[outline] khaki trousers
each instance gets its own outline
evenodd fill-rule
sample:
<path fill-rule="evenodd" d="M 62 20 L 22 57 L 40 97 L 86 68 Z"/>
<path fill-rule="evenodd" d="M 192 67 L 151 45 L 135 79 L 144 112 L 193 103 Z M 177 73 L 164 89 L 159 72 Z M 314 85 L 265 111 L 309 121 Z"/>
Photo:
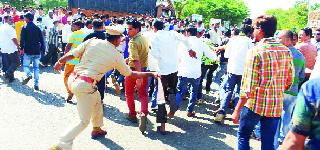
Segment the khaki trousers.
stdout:
<path fill-rule="evenodd" d="M 58 145 L 62 148 L 67 150 L 72 149 L 72 145 L 73 141 L 76 137 L 79 134 L 87 127 L 91 120 L 93 127 L 99 127 L 103 126 L 103 112 L 100 95 L 95 86 L 79 79 L 73 79 L 75 78 L 71 75 L 68 81 L 68 85 L 70 85 L 70 89 L 74 94 L 77 100 L 77 107 L 80 119 L 78 124 L 77 124 L 61 137 Z"/>

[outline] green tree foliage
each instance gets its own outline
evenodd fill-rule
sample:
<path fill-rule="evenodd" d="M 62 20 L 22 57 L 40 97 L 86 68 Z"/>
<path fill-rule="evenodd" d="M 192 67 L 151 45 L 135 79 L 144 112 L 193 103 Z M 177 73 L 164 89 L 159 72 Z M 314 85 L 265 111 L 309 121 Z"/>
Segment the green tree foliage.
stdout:
<path fill-rule="evenodd" d="M 287 10 L 279 9 L 272 9 L 267 11 L 266 14 L 273 15 L 277 17 L 278 23 L 278 27 L 276 27 L 280 30 L 288 29 L 289 30 L 298 30 L 307 26 L 308 18 L 308 6 L 306 2 L 304 1 L 298 1 L 293 7 Z M 320 4 L 316 4 L 312 6 L 311 5 L 311 10 L 319 10 L 320 6 Z"/>
<path fill-rule="evenodd" d="M 26 6 L 29 7 L 29 6 L 33 6 L 35 5 L 35 1 L 33 0 L 0 0 L 1 3 L 4 4 L 4 2 L 8 2 L 11 6 L 17 7 L 17 9 L 21 10 L 22 6 Z"/>
<path fill-rule="evenodd" d="M 68 6 L 68 0 L 41 0 L 40 2 L 45 10 L 47 10 L 51 9 L 55 7 L 61 7 L 59 6 L 66 7 Z"/>
<path fill-rule="evenodd" d="M 52 8 L 61 6 L 66 7 L 68 6 L 68 0 L 0 0 L 1 3 L 2 1 L 2 5 L 4 2 L 8 2 L 11 6 L 17 7 L 20 11 L 23 5 L 24 6 L 28 6 L 26 7 L 33 6 L 38 6 L 38 4 L 42 4 L 42 5 L 45 10 L 52 9 Z"/>
<path fill-rule="evenodd" d="M 203 15 L 204 23 L 208 24 L 210 20 L 210 18 L 214 18 L 221 19 L 225 21 L 230 21 L 232 25 L 233 24 L 236 24 L 240 23 L 243 19 L 247 17 L 249 13 L 249 10 L 245 3 L 241 0 L 188 0 L 177 0 L 179 1 L 174 1 L 174 3 L 176 10 L 179 17 L 184 18 L 193 14 L 198 14 Z"/>
<path fill-rule="evenodd" d="M 173 3 L 175 9 L 176 15 L 178 18 L 181 18 L 182 14 L 182 12 L 185 6 L 188 2 L 188 0 L 174 0 Z"/>

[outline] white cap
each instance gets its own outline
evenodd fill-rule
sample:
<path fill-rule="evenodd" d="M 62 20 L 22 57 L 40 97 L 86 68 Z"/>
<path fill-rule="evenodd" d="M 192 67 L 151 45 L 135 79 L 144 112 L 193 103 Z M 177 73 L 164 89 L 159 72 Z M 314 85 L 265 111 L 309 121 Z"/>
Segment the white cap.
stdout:
<path fill-rule="evenodd" d="M 106 28 L 106 33 L 108 33 L 110 35 L 123 35 L 124 30 L 125 31 L 124 27 L 120 25 L 115 25 L 117 26 L 108 26 L 104 27 Z"/>

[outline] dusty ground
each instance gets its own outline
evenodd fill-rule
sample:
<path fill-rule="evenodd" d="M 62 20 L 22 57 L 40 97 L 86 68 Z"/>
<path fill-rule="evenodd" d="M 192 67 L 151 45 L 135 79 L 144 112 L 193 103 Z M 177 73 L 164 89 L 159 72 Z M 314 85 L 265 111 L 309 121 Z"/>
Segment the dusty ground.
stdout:
<path fill-rule="evenodd" d="M 159 149 L 198 150 L 196 149 L 207 150 L 217 149 L 219 150 L 236 149 L 237 145 L 237 137 L 236 139 L 237 126 L 231 123 L 229 115 L 224 125 L 214 124 L 212 113 L 215 109 L 214 98 L 210 97 L 204 105 L 196 106 L 195 110 L 197 113 L 195 118 L 187 118 L 185 109 L 188 101 L 184 101 L 183 107 L 176 113 L 176 117 L 168 122 L 167 130 L 172 133 L 164 136 L 157 133 L 156 130 L 155 113 L 148 116 L 149 121 L 146 135 L 142 135 L 138 128 L 138 124 L 133 124 L 126 120 L 124 116 L 128 112 L 126 103 L 123 95 L 119 96 L 115 95 L 113 88 L 107 88 L 106 92 L 104 112 L 104 127 L 109 132 L 105 139 L 93 140 L 90 137 L 91 125 L 74 140 L 74 150 L 100 150 L 109 149 L 116 150 L 121 149 L 144 150 Z M 16 80 L 10 84 L 6 84 L 1 77 L 0 79 L 0 132 L 1 136 L 0 141 L 0 150 L 44 150 L 49 148 L 52 144 L 56 143 L 60 135 L 71 125 L 78 121 L 77 109 L 75 105 L 65 103 L 64 98 L 66 94 L 63 84 L 62 74 L 54 74 L 51 68 L 46 68 L 41 70 L 40 81 L 40 91 L 37 92 L 33 90 L 33 79 L 26 85 L 21 85 L 21 79 L 23 76 L 21 70 L 16 72 Z M 260 149 L 260 142 L 251 139 L 251 145 L 253 149 Z M 139 102 L 136 101 L 137 110 L 139 110 Z"/>

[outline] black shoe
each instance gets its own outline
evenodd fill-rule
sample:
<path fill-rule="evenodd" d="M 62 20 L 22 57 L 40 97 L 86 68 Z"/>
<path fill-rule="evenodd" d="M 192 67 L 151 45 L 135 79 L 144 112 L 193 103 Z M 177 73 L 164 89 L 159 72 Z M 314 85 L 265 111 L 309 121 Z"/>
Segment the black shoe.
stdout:
<path fill-rule="evenodd" d="M 32 76 L 30 76 L 28 77 L 24 79 L 23 78 L 22 85 L 26 85 L 32 78 Z"/>
<path fill-rule="evenodd" d="M 133 117 L 129 115 L 128 116 L 127 114 L 126 119 L 133 123 L 138 123 L 138 121 L 137 117 Z"/>
<path fill-rule="evenodd" d="M 224 111 L 222 110 L 218 110 L 214 119 L 215 122 L 218 123 L 223 123 L 226 115 Z"/>
<path fill-rule="evenodd" d="M 34 90 L 39 91 L 39 86 L 34 86 Z"/>
<path fill-rule="evenodd" d="M 165 131 L 161 131 L 161 126 L 157 126 L 157 132 L 161 134 L 162 135 L 166 135 L 168 133 Z"/>

